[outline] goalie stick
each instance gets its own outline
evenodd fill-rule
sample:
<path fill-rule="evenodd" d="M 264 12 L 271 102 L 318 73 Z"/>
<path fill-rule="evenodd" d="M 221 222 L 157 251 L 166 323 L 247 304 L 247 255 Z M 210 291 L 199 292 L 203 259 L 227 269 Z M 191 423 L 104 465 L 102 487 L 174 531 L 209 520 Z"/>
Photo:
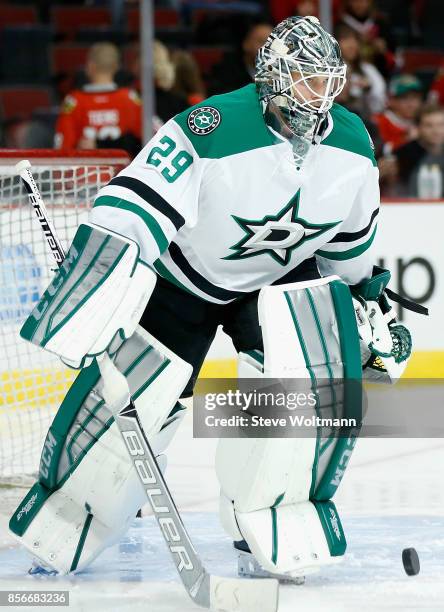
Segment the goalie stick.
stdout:
<path fill-rule="evenodd" d="M 278 581 L 274 579 L 261 579 L 257 580 L 233 578 L 227 578 L 209 574 L 203 565 L 192 543 L 140 422 L 136 408 L 132 400 L 127 381 L 106 353 L 97 360 L 104 383 L 103 396 L 113 415 L 129 455 L 173 559 L 181 580 L 188 594 L 195 603 L 203 607 L 221 611 L 252 612 L 276 612 L 278 605 Z M 48 216 L 46 208 L 32 174 L 30 161 L 24 160 L 15 165 L 16 171 L 22 180 L 28 195 L 57 264 L 60 268 L 65 258 L 65 253 Z"/>

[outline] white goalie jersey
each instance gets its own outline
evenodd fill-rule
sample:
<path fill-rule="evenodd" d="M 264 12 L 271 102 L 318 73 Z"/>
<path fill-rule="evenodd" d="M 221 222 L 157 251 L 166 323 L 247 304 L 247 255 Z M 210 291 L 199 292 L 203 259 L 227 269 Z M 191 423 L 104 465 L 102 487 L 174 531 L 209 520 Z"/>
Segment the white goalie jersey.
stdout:
<path fill-rule="evenodd" d="M 254 84 L 239 90 L 211 98 L 168 121 L 128 167 L 98 193 L 91 215 L 91 222 L 133 239 L 140 245 L 140 258 L 167 280 L 207 301 L 223 304 L 276 281 L 311 256 L 315 255 L 322 275 L 337 274 L 351 285 L 371 276 L 373 264 L 372 247 L 376 231 L 379 205 L 378 172 L 370 138 L 361 120 L 338 104 L 334 105 L 328 116 L 328 125 L 319 144 L 312 146 L 301 167 L 297 167 L 290 143 L 266 126 Z"/>

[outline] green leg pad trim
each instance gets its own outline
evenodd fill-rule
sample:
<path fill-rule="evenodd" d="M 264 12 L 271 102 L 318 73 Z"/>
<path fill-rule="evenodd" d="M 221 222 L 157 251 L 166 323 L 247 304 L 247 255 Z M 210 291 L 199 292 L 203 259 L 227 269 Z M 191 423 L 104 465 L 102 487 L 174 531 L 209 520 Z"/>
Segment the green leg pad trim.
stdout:
<path fill-rule="evenodd" d="M 93 515 L 89 513 L 85 521 L 79 541 L 73 560 L 70 570 L 72 573 L 77 568 L 78 564 L 84 545 L 93 517 Z"/>
<path fill-rule="evenodd" d="M 341 347 L 344 363 L 344 382 L 345 386 L 344 395 L 344 417 L 356 419 L 356 427 L 343 427 L 335 443 L 335 447 L 325 471 L 316 487 L 310 494 L 311 500 L 325 501 L 331 499 L 335 493 L 341 481 L 355 445 L 359 434 L 362 421 L 362 405 L 363 401 L 362 378 L 362 370 L 360 358 L 359 337 L 357 331 L 355 314 L 348 286 L 341 281 L 333 281 L 329 287 L 338 317 L 338 328 Z"/>
<path fill-rule="evenodd" d="M 277 515 L 276 510 L 273 506 L 271 509 L 272 525 L 272 561 L 275 566 L 277 562 L 278 550 L 278 534 Z"/>
<path fill-rule="evenodd" d="M 330 553 L 332 557 L 344 555 L 347 546 L 345 536 L 340 519 L 335 506 L 332 501 L 319 502 L 315 501 L 314 504 L 323 528 L 326 538 Z"/>
<path fill-rule="evenodd" d="M 342 479 L 350 459 L 360 431 L 360 427 L 355 428 L 349 428 L 349 434 L 346 436 L 341 433 L 344 437 L 337 438 L 335 447 L 329 462 L 321 479 L 313 493 L 310 493 L 310 501 L 327 501 L 334 495 Z"/>
<path fill-rule="evenodd" d="M 52 423 L 45 440 L 42 451 L 39 473 L 39 481 L 47 487 L 51 489 L 56 489 L 60 483 L 58 483 L 57 474 L 60 457 L 67 434 L 71 427 L 77 415 L 79 408 L 91 390 L 100 378 L 100 372 L 97 363 L 94 361 L 89 367 L 82 370 L 70 388 Z"/>
<path fill-rule="evenodd" d="M 38 482 L 34 484 L 12 516 L 9 522 L 9 527 L 13 533 L 19 536 L 23 535 L 32 521 L 46 501 L 52 493 L 52 491 L 48 489 L 42 484 Z"/>
<path fill-rule="evenodd" d="M 281 503 L 285 496 L 285 492 L 284 492 L 278 496 L 275 501 L 273 505 L 270 509 L 271 510 L 272 524 L 272 561 L 275 565 L 277 563 L 278 549 L 278 533 L 277 516 L 276 507 Z"/>

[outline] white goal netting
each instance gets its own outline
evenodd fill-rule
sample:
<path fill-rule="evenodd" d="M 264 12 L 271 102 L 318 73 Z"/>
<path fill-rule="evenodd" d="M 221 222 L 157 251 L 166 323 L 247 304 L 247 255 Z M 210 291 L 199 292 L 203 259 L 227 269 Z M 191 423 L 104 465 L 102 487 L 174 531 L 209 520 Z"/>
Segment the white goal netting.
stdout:
<path fill-rule="evenodd" d="M 63 247 L 67 249 L 80 222 L 86 220 L 88 210 L 99 188 L 110 180 L 129 161 L 124 152 L 93 151 L 81 152 L 63 157 L 55 151 L 0 151 L 0 484 L 27 484 L 37 471 L 40 453 L 46 432 L 53 417 L 75 376 L 76 372 L 67 368 L 54 356 L 20 339 L 19 331 L 24 321 L 49 283 L 56 267 L 37 220 L 20 180 L 15 174 L 14 166 L 21 159 L 30 159 L 33 174 Z"/>

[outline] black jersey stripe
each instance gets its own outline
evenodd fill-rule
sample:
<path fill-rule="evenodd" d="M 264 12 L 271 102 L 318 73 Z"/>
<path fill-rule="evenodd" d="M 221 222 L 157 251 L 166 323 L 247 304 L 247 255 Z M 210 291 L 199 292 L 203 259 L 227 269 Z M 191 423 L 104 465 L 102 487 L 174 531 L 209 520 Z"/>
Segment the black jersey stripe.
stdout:
<path fill-rule="evenodd" d="M 119 176 L 112 179 L 109 184 L 126 188 L 132 191 L 154 208 L 168 218 L 178 231 L 184 224 L 185 220 L 180 213 L 169 204 L 163 197 L 150 187 L 141 181 L 135 178 L 126 176 Z"/>
<path fill-rule="evenodd" d="M 374 210 L 371 216 L 369 224 L 364 228 L 356 232 L 341 232 L 334 236 L 328 243 L 345 242 L 351 242 L 359 239 L 365 236 L 369 231 L 371 227 L 374 220 L 379 213 L 379 207 Z"/>
<path fill-rule="evenodd" d="M 211 283 L 191 266 L 183 254 L 180 248 L 176 243 L 172 242 L 169 246 L 168 251 L 174 263 L 191 283 L 197 288 L 208 295 L 216 299 L 223 301 L 233 300 L 246 294 L 245 293 L 232 291 L 221 288 Z"/>

